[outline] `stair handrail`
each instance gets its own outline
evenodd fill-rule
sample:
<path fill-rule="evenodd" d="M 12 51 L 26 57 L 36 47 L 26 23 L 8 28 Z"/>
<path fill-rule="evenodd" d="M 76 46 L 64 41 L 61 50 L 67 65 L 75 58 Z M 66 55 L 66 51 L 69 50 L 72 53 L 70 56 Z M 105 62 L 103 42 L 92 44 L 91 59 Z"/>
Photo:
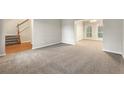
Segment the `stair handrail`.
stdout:
<path fill-rule="evenodd" d="M 19 27 L 25 23 L 29 21 L 29 19 L 27 19 L 22 22 L 18 24 L 17 25 L 17 35 L 20 35 L 20 28 Z"/>

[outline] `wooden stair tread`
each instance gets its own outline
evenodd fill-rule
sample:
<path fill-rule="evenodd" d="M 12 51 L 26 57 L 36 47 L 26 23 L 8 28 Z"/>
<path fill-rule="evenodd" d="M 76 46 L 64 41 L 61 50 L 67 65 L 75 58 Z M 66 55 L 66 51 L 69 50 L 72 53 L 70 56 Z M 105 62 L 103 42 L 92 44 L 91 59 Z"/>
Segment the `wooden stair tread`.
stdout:
<path fill-rule="evenodd" d="M 5 36 L 6 44 L 7 45 L 20 44 L 20 36 L 16 35 L 7 35 Z"/>

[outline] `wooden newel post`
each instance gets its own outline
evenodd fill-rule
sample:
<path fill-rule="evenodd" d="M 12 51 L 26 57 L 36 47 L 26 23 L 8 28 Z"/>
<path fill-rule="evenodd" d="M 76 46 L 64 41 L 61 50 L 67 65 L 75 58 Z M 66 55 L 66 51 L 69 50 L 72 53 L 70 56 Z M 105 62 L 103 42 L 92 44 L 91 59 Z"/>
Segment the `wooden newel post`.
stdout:
<path fill-rule="evenodd" d="M 19 45 L 21 42 L 19 29 L 19 24 L 17 24 L 17 31 L 18 41 Z"/>

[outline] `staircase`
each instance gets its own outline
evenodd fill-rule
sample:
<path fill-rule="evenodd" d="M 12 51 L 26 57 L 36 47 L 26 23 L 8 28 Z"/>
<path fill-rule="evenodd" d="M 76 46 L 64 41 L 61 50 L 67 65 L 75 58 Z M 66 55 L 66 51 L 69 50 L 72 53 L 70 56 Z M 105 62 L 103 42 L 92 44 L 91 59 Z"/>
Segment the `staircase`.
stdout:
<path fill-rule="evenodd" d="M 21 43 L 20 40 L 20 36 L 16 35 L 8 35 L 5 37 L 6 41 L 6 45 L 7 45 L 20 44 Z"/>
<path fill-rule="evenodd" d="M 27 19 L 22 22 L 18 24 L 17 25 L 17 35 L 6 35 L 5 38 L 6 43 L 5 41 L 7 47 L 7 45 L 9 45 L 20 44 L 21 43 L 20 34 L 20 33 L 24 31 L 25 30 L 24 28 L 21 32 L 20 30 L 20 26 L 27 22 L 28 21 L 30 20 L 28 19 Z"/>

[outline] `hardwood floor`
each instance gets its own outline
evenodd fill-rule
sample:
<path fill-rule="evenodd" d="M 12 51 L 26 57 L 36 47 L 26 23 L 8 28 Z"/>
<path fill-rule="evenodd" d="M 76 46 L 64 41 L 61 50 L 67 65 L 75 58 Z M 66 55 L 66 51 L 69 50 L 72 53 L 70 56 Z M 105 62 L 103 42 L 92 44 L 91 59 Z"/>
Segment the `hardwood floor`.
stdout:
<path fill-rule="evenodd" d="M 29 42 L 27 43 L 18 44 L 6 46 L 6 54 L 16 53 L 19 52 L 27 50 L 32 49 L 32 44 Z"/>

